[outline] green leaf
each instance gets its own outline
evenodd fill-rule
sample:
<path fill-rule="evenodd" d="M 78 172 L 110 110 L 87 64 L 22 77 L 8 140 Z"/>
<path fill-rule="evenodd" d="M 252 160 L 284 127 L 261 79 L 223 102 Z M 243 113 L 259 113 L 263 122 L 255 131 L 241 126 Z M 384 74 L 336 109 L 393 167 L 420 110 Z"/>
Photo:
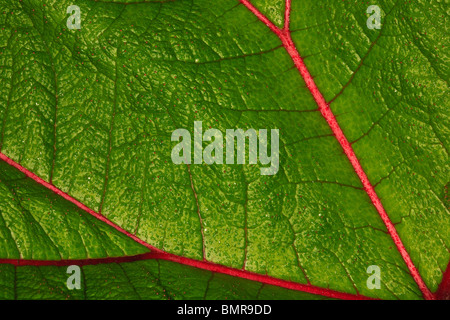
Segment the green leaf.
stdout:
<path fill-rule="evenodd" d="M 376 186 L 376 190 L 422 276 L 432 291 L 436 290 L 449 261 L 450 233 L 449 205 L 445 203 L 444 189 L 448 181 L 449 118 L 448 113 L 449 100 L 448 95 L 449 64 L 447 27 L 445 21 L 449 11 L 441 1 L 421 1 L 411 4 L 395 1 L 373 1 L 383 9 L 381 31 L 364 28 L 367 16 L 358 13 L 365 13 L 366 4 L 335 3 L 332 10 L 325 10 L 326 6 L 298 1 L 293 4 L 292 11 L 303 12 L 303 16 L 293 16 L 291 29 L 295 30 L 316 24 L 315 29 L 293 33 L 294 40 L 298 45 L 301 54 L 308 57 L 305 61 L 327 100 L 333 100 L 331 107 L 361 162 L 369 178 Z M 320 34 L 328 34 L 326 43 Z"/>
<path fill-rule="evenodd" d="M 146 252 L 146 248 L 138 244 L 113 228 L 99 221 L 73 204 L 28 178 L 22 173 L 1 161 L 0 166 L 0 237 L 2 245 L 0 247 L 0 259 L 27 259 L 42 260 L 85 259 L 131 256 Z"/>
<path fill-rule="evenodd" d="M 293 300 L 309 300 L 324 299 L 324 297 L 281 288 L 247 280 L 210 272 L 161 260 L 150 260 L 130 263 L 116 263 L 85 266 L 81 268 L 83 290 L 69 290 L 65 284 L 68 276 L 66 272 L 67 267 L 60 267 L 50 266 L 44 267 L 28 266 L 16 267 L 6 264 L 0 265 L 0 299 L 6 300 L 19 299 L 23 300 L 36 299 L 55 300 L 106 299 L 161 300 L 204 299 L 213 300 L 220 299 L 235 300 L 259 299 L 268 300 L 286 299 Z M 15 288 L 13 283 L 11 279 L 15 279 Z"/>
<path fill-rule="evenodd" d="M 89 0 L 75 1 L 81 10 L 81 30 L 70 30 L 66 27 L 68 0 L 49 1 L 26 0 L 0 3 L 0 108 L 0 152 L 157 250 L 312 286 L 382 299 L 415 299 L 423 297 L 380 216 L 285 48 L 282 41 L 246 7 L 233 0 L 205 1 L 105 2 Z M 449 259 L 450 218 L 445 198 L 448 175 L 448 61 L 447 10 L 441 1 L 375 1 L 382 9 L 382 30 L 367 29 L 367 3 L 328 1 L 293 1 L 289 32 L 299 52 L 348 140 L 428 288 L 436 292 Z M 149 251 L 110 227 L 2 163 L 0 175 L 0 238 L 7 245 L 0 247 L 0 258 L 54 260 L 131 256 Z M 193 134 L 195 121 L 203 121 L 203 129 L 280 129 L 280 169 L 273 177 L 260 174 L 261 165 L 176 165 L 171 161 L 172 131 L 183 127 Z M 101 264 L 83 267 L 87 292 L 71 292 L 74 298 L 150 298 L 161 286 L 162 277 L 155 272 L 157 260 L 126 264 Z M 16 290 L 17 298 L 45 298 L 28 279 L 33 272 L 52 280 L 60 297 L 67 297 L 65 270 L 55 267 L 17 267 L 24 291 Z M 227 276 L 207 290 L 204 284 L 211 275 L 199 270 L 198 280 L 180 281 L 175 291 L 183 298 L 233 298 Z M 253 1 L 256 7 L 279 27 L 284 26 L 284 1 Z M 381 288 L 373 291 L 367 287 L 368 265 L 381 267 Z M 97 285 L 113 272 L 125 286 L 123 291 L 109 284 Z M 188 267 L 163 263 L 162 272 L 180 274 Z M 137 284 L 144 275 L 140 268 L 148 268 L 155 285 Z M 258 284 L 244 282 L 249 294 L 240 298 L 257 298 Z M 1 283 L 8 287 L 16 278 L 8 265 Z M 199 286 L 192 295 L 179 294 L 188 282 Z M 282 288 L 281 297 L 291 297 Z"/>

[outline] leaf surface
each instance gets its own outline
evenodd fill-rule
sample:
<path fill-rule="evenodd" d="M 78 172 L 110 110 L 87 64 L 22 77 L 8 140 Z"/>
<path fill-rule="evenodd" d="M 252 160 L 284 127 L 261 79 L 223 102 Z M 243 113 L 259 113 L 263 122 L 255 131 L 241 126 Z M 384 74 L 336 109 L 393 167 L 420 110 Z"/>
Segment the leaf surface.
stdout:
<path fill-rule="evenodd" d="M 180 1 L 129 3 L 85 0 L 76 2 L 82 10 L 82 30 L 68 30 L 66 25 L 68 1 L 0 1 L 1 69 L 0 108 L 1 130 L 0 151 L 13 161 L 111 222 L 109 226 L 94 226 L 78 231 L 81 219 L 67 221 L 66 215 L 75 216 L 80 212 L 71 202 L 54 195 L 2 164 L 2 216 L 6 216 L 2 236 L 7 244 L 1 258 L 48 260 L 130 256 L 153 248 L 185 258 L 205 261 L 310 286 L 370 297 L 390 299 L 421 299 L 424 287 L 416 284 L 418 277 L 432 292 L 436 291 L 449 261 L 450 221 L 445 189 L 448 184 L 448 86 L 448 56 L 444 4 L 436 1 L 403 2 L 383 1 L 378 3 L 383 9 L 383 29 L 367 30 L 366 4 L 330 1 L 312 2 L 254 1 L 254 5 L 274 24 L 268 28 L 245 1 Z M 192 133 L 194 121 L 203 121 L 203 129 L 280 129 L 280 170 L 275 176 L 260 175 L 261 165 L 173 165 L 171 158 L 171 132 L 184 127 Z M 327 120 L 293 56 L 296 52 L 301 56 L 324 100 L 328 104 L 368 180 L 364 183 Z M 381 290 L 367 288 L 367 266 L 378 265 L 382 271 Z M 386 224 L 366 185 L 372 185 L 393 225 Z M 110 230 L 113 225 L 148 244 L 147 248 L 129 243 L 129 239 Z M 67 240 L 53 228 L 59 218 L 69 230 L 77 230 Z M 275 33 L 287 23 L 284 9 L 290 8 L 289 33 Z M 390 230 L 394 225 L 406 251 L 402 253 Z M 50 207 L 57 219 L 42 219 Z M 39 219 L 38 226 L 28 226 L 32 219 Z M 296 46 L 286 51 L 288 39 Z M 56 269 L 40 266 L 52 275 Z M 82 267 L 96 271 L 101 266 Z"/>
<path fill-rule="evenodd" d="M 0 266 L 0 299 L 5 300 L 19 299 L 24 300 L 36 299 L 65 300 L 97 299 L 110 300 L 179 300 L 192 299 L 199 300 L 203 299 L 214 300 L 219 299 L 236 300 L 254 300 L 258 299 L 267 300 L 287 299 L 292 300 L 313 300 L 326 299 L 325 297 L 263 284 L 243 279 L 215 273 L 162 260 L 148 260 L 129 263 L 114 263 L 85 266 L 81 267 L 82 279 L 81 285 L 84 290 L 69 290 L 66 285 L 67 278 L 66 267 L 47 266 L 43 267 L 29 266 L 16 267 L 5 264 Z M 15 279 L 15 288 L 10 279 Z"/>

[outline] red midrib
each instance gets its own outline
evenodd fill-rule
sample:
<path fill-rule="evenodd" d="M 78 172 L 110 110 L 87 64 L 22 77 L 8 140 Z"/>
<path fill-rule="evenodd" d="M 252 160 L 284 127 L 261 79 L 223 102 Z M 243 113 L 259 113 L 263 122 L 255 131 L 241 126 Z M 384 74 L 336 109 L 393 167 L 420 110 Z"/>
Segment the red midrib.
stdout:
<path fill-rule="evenodd" d="M 291 4 L 291 0 L 286 0 L 285 13 L 285 21 L 284 28 L 281 29 L 276 26 L 247 0 L 240 0 L 240 2 L 250 10 L 257 18 L 268 26 L 270 30 L 276 34 L 280 39 L 284 47 L 290 56 L 305 82 L 308 89 L 311 93 L 318 106 L 320 112 L 327 122 L 350 162 L 362 183 L 365 190 L 379 214 L 396 246 L 407 266 L 411 275 L 417 284 L 425 299 L 435 299 L 435 297 L 427 287 L 400 238 L 393 224 L 385 210 L 374 188 L 370 182 L 355 153 L 351 145 L 343 132 L 332 111 L 314 81 L 298 51 L 292 39 L 289 27 Z"/>
<path fill-rule="evenodd" d="M 9 263 L 17 266 L 26 265 L 44 266 L 49 265 L 67 265 L 76 264 L 80 265 L 119 262 L 128 262 L 149 259 L 158 259 L 170 261 L 203 269 L 285 288 L 340 299 L 371 299 L 367 297 L 340 292 L 307 284 L 301 284 L 224 266 L 205 261 L 200 261 L 167 253 L 154 247 L 117 225 L 108 219 L 39 177 L 0 152 L 0 159 L 22 172 L 27 176 L 108 225 L 151 250 L 153 252 L 135 256 L 115 258 L 52 261 L 32 260 L 0 259 L 0 263 Z M 276 26 L 247 0 L 238 0 L 245 6 L 261 21 L 267 25 L 280 39 L 283 45 L 295 64 L 317 104 L 322 115 L 329 125 L 361 181 L 365 190 L 386 226 L 388 231 L 414 279 L 418 285 L 425 299 L 434 299 L 449 296 L 450 284 L 450 269 L 446 271 L 441 285 L 436 296 L 430 292 L 413 263 L 398 234 L 392 222 L 383 207 L 381 202 L 357 158 L 351 146 L 339 125 L 334 115 L 314 81 L 296 48 L 290 34 L 289 27 L 291 0 L 286 0 L 285 21 L 284 28 L 280 29 Z"/>
<path fill-rule="evenodd" d="M 442 300 L 450 300 L 450 261 L 445 272 L 444 273 L 441 283 L 435 295 L 437 299 Z"/>
<path fill-rule="evenodd" d="M 237 277 L 294 290 L 325 296 L 330 298 L 360 300 L 372 299 L 358 294 L 357 295 L 336 291 L 307 284 L 302 284 L 284 280 L 243 270 L 232 268 L 206 261 L 200 261 L 168 253 L 161 250 L 151 245 L 125 230 L 108 219 L 104 216 L 96 212 L 53 185 L 47 182 L 0 152 L 0 160 L 4 161 L 41 185 L 52 191 L 91 215 L 144 246 L 151 250 L 152 252 L 140 255 L 111 258 L 73 260 L 69 259 L 57 260 L 36 260 L 14 259 L 0 259 L 0 263 L 6 263 L 18 266 L 30 265 L 37 266 L 46 266 L 87 265 L 105 263 L 116 263 L 138 261 L 148 259 L 157 259 L 170 261 L 210 271 Z"/>
<path fill-rule="evenodd" d="M 123 263 L 155 259 L 158 260 L 165 260 L 213 272 L 221 273 L 231 276 L 259 282 L 264 284 L 276 286 L 284 288 L 337 299 L 358 300 L 375 300 L 362 295 L 355 295 L 314 286 L 307 284 L 302 284 L 251 272 L 227 267 L 209 262 L 201 261 L 166 253 L 152 252 L 133 256 L 110 258 L 91 259 L 71 260 L 36 260 L 14 259 L 0 259 L 0 264 L 10 264 L 16 266 L 65 266 L 76 265 L 80 266 L 110 263 Z"/>

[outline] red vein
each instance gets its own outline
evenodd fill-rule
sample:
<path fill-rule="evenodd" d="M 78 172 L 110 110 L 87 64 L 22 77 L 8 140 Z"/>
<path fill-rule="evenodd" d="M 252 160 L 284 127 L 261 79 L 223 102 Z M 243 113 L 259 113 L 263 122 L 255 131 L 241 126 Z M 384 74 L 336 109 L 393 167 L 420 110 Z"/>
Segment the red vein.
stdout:
<path fill-rule="evenodd" d="M 229 275 L 294 290 L 340 299 L 371 299 L 364 296 L 345 293 L 306 284 L 301 284 L 224 266 L 205 261 L 201 261 L 167 253 L 154 247 L 125 230 L 64 192 L 34 174 L 0 152 L 0 159 L 17 169 L 33 180 L 54 192 L 83 210 L 144 246 L 152 250 L 153 252 L 135 256 L 115 258 L 49 261 L 41 260 L 28 260 L 0 259 L 0 263 L 8 263 L 16 265 L 33 265 L 37 266 L 78 264 L 80 265 L 119 262 L 128 262 L 149 259 L 160 259 L 174 262 L 210 271 Z M 279 29 L 247 0 L 238 0 L 245 6 L 261 21 L 267 25 L 271 31 L 277 35 L 296 66 L 319 107 L 320 112 L 326 120 L 347 156 L 371 200 L 386 226 L 393 240 L 412 275 L 426 299 L 432 299 L 449 296 L 450 280 L 450 272 L 448 268 L 444 275 L 443 280 L 435 296 L 430 292 L 413 263 L 394 226 L 357 158 L 350 144 L 345 136 L 328 104 L 319 90 L 297 50 L 290 34 L 289 27 L 291 0 L 286 0 L 284 29 Z"/>
<path fill-rule="evenodd" d="M 41 260 L 19 259 L 0 259 L 0 264 L 10 264 L 16 266 L 35 266 L 39 267 L 44 266 L 66 266 L 75 265 L 79 266 L 92 265 L 114 263 L 119 263 L 134 262 L 144 260 L 152 259 L 154 254 L 152 253 L 147 253 L 133 256 L 114 257 L 89 259 L 73 259 L 51 260 Z"/>
<path fill-rule="evenodd" d="M 285 3 L 285 9 L 284 26 L 284 30 L 289 30 L 290 24 L 290 20 L 291 4 L 291 0 L 286 0 Z"/>
<path fill-rule="evenodd" d="M 247 0 L 239 0 L 242 4 L 246 6 L 257 18 L 269 27 L 269 29 L 279 37 L 281 37 L 283 33 L 283 31 L 281 30 L 274 24 L 264 15 L 257 9 Z"/>
<path fill-rule="evenodd" d="M 445 272 L 444 273 L 441 284 L 440 284 L 438 289 L 435 294 L 437 299 L 442 300 L 450 300 L 450 261 Z"/>
<path fill-rule="evenodd" d="M 37 266 L 50 266 L 87 265 L 105 263 L 113 263 L 130 262 L 148 259 L 161 259 L 210 271 L 281 287 L 288 289 L 339 299 L 366 300 L 371 298 L 357 294 L 357 295 L 319 287 L 308 284 L 302 284 L 276 278 L 247 271 L 232 268 L 206 261 L 200 261 L 168 253 L 156 248 L 115 224 L 104 216 L 94 211 L 53 185 L 45 181 L 8 157 L 0 152 L 0 160 L 4 161 L 13 167 L 17 169 L 36 182 L 57 194 L 86 212 L 137 242 L 151 250 L 152 252 L 134 256 L 110 258 L 91 259 L 73 260 L 69 259 L 57 260 L 35 260 L 13 259 L 0 259 L 0 263 L 6 263 L 18 266 L 30 265 Z"/>
<path fill-rule="evenodd" d="M 340 299 L 361 300 L 370 300 L 371 298 L 365 296 L 346 293 L 318 287 L 307 284 L 302 284 L 290 281 L 280 279 L 269 276 L 232 268 L 208 262 L 191 259 L 167 253 L 154 253 L 154 259 L 161 259 L 178 263 L 210 271 L 215 272 L 259 282 L 284 288 L 334 298 Z"/>
<path fill-rule="evenodd" d="M 317 104 L 322 115 L 326 120 L 332 131 L 361 181 L 366 192 L 379 214 L 396 246 L 407 266 L 411 275 L 417 284 L 425 299 L 433 300 L 435 297 L 428 288 L 420 275 L 395 228 L 384 208 L 374 188 L 370 182 L 355 153 L 351 145 L 344 134 L 333 113 L 314 81 L 298 51 L 292 39 L 289 28 L 285 24 L 285 28 L 281 29 L 275 26 L 257 9 L 247 0 L 240 0 L 240 2 L 252 12 L 255 16 L 269 27 L 280 39 L 284 47 L 292 59 L 296 67 L 299 71 L 313 97 Z M 286 0 L 286 15 L 289 20 L 290 6 L 289 0 Z"/>
<path fill-rule="evenodd" d="M 57 260 L 34 260 L 12 259 L 0 259 L 0 263 L 7 264 L 11 264 L 15 266 L 65 266 L 76 265 L 80 266 L 113 263 L 123 263 L 155 259 L 158 260 L 164 260 L 201 269 L 207 270 L 211 272 L 220 273 L 235 277 L 244 278 L 249 280 L 293 290 L 319 295 L 331 298 L 354 300 L 370 300 L 373 299 L 365 296 L 346 293 L 318 287 L 307 284 L 301 284 L 264 275 L 253 273 L 248 271 L 240 270 L 208 262 L 191 259 L 163 252 L 152 252 L 133 256 L 118 257 L 110 258 L 88 259 L 77 260 L 73 259 Z"/>
<path fill-rule="evenodd" d="M 93 216 L 99 220 L 109 225 L 118 231 L 124 234 L 132 239 L 137 242 L 154 251 L 163 252 L 158 249 L 151 246 L 144 241 L 140 239 L 134 235 L 125 230 L 111 221 L 104 216 L 94 211 L 85 205 L 61 190 L 57 188 L 23 167 L 2 153 L 0 151 L 0 159 L 17 169 L 33 180 L 62 197 Z"/>

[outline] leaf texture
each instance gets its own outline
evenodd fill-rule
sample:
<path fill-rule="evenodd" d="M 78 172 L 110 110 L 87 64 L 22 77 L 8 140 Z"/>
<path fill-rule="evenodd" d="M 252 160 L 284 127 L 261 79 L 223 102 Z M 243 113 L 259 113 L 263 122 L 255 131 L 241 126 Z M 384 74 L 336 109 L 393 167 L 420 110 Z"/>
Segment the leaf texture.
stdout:
<path fill-rule="evenodd" d="M 442 1 L 374 1 L 383 9 L 381 30 L 367 29 L 366 3 L 350 1 L 203 1 L 76 1 L 82 12 L 82 30 L 70 30 L 66 27 L 68 0 L 40 0 L 0 1 L 0 121 L 0 152 L 15 168 L 0 162 L 0 238 L 4 244 L 0 249 L 0 259 L 61 260 L 133 256 L 150 251 L 168 253 L 169 260 L 204 266 L 209 272 L 197 270 L 195 279 L 182 278 L 190 267 L 153 259 L 143 262 L 98 264 L 82 266 L 86 277 L 85 292 L 66 292 L 62 267 L 2 265 L 4 286 L 11 289 L 11 281 L 18 281 L 18 289 L 6 292 L 5 298 L 50 298 L 47 292 L 36 293 L 37 286 L 28 280 L 31 274 L 41 274 L 59 298 L 159 298 L 166 278 L 177 278 L 167 288 L 166 298 L 271 298 L 314 298 L 306 293 L 292 293 L 283 289 L 260 290 L 262 285 L 210 272 L 212 264 L 233 269 L 292 282 L 308 288 L 318 288 L 364 297 L 388 299 L 434 298 L 449 262 L 450 222 L 447 197 L 448 173 L 448 29 L 448 10 Z M 202 121 L 203 129 L 280 129 L 280 169 L 275 176 L 260 175 L 261 165 L 173 165 L 171 133 L 181 127 L 193 132 L 194 121 Z M 369 265 L 379 266 L 382 272 L 381 290 L 372 290 L 367 287 Z M 116 274 L 123 290 L 109 283 L 97 286 L 108 274 Z M 244 293 L 229 288 L 232 281 L 243 281 Z M 182 288 L 192 283 L 196 290 L 184 294 Z M 213 274 L 221 280 L 204 285 Z M 45 185 L 38 185 L 29 173 L 36 175 Z M 336 120 L 337 128 L 326 117 L 326 113 Z M 59 196 L 44 186 L 62 191 Z M 80 209 L 74 202 L 83 204 L 89 211 Z"/>

